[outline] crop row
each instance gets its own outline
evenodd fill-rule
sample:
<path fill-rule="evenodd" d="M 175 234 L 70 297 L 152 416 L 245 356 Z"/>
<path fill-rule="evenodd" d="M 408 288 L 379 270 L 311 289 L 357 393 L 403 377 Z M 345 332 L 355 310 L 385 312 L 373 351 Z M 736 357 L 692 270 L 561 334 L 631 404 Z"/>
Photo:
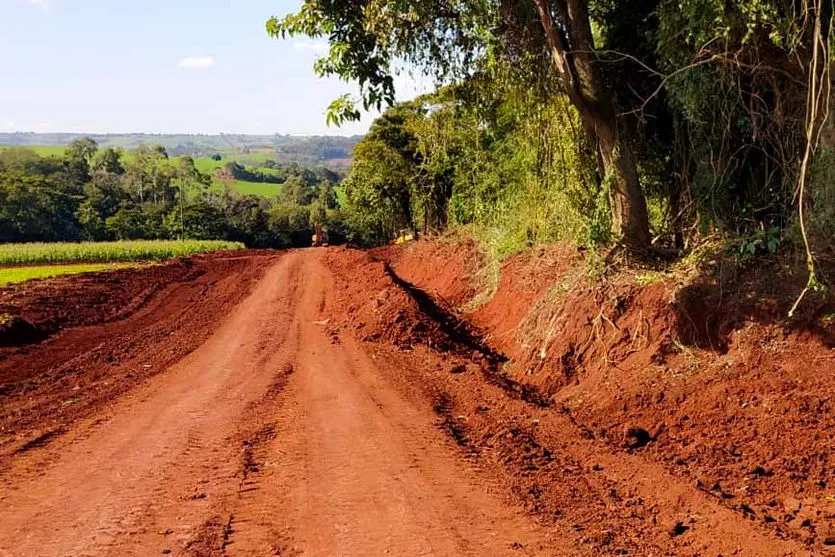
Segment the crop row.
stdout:
<path fill-rule="evenodd" d="M 169 241 L 161 240 L 145 241 L 134 241 L 75 243 L 50 243 L 0 244 L 0 266 L 72 263 L 100 263 L 162 260 L 216 251 L 242 249 L 243 245 L 236 242 L 199 240 Z"/>

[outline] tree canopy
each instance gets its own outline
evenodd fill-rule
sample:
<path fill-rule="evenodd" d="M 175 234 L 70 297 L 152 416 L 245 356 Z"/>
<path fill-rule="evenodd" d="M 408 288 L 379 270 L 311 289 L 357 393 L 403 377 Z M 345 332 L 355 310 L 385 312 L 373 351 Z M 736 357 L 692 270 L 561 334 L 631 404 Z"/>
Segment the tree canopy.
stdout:
<path fill-rule="evenodd" d="M 520 242 L 561 235 L 596 242 L 617 242 L 641 253 L 650 246 L 683 249 L 707 234 L 755 235 L 774 228 L 783 239 L 819 237 L 831 236 L 835 226 L 824 201 L 833 198 L 827 179 L 835 134 L 825 124 L 830 118 L 832 7 L 830 2 L 767 0 L 466 0 L 447 2 L 384 0 L 305 0 L 298 12 L 269 19 L 266 31 L 275 38 L 302 35 L 328 40 L 329 52 L 314 64 L 315 72 L 357 82 L 363 108 L 391 106 L 355 151 L 355 164 L 347 180 L 349 196 L 362 221 L 372 220 L 379 231 L 412 222 L 430 230 L 452 223 L 474 222 L 487 229 L 504 228 Z M 436 77 L 437 93 L 395 107 L 394 74 L 413 69 Z M 333 103 L 328 118 L 333 123 L 361 116 L 347 96 Z M 380 130 L 398 119 L 397 132 L 411 139 L 400 146 Z M 810 208 L 802 219 L 797 209 Z"/>

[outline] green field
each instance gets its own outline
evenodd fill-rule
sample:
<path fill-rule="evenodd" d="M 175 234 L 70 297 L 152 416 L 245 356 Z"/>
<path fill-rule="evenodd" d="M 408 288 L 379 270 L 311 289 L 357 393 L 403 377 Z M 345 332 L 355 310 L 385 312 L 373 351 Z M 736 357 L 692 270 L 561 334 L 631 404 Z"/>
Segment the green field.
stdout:
<path fill-rule="evenodd" d="M 236 162 L 245 166 L 254 166 L 275 158 L 276 153 L 274 148 L 255 148 L 247 152 L 241 152 L 236 149 L 229 148 L 216 151 L 223 157 L 220 161 L 213 160 L 210 156 L 198 157 L 194 158 L 195 166 L 201 173 L 210 175 L 212 179 L 212 190 L 221 191 L 227 186 L 240 194 L 267 197 L 276 197 L 280 191 L 280 184 L 274 184 L 236 180 L 222 180 L 216 176 L 216 172 L 230 162 Z M 58 157 L 62 156 L 65 150 L 64 146 L 50 146 L 36 145 L 20 147 L 33 151 L 43 157 L 53 156 Z M 122 157 L 123 163 L 130 163 L 133 157 L 133 151 L 124 151 Z M 278 175 L 280 171 L 262 167 L 261 171 L 267 174 L 274 174 Z M 171 164 L 177 165 L 181 157 L 171 157 Z M 0 145 L 0 151 L 19 147 Z"/>
<path fill-rule="evenodd" d="M 4 286 L 10 284 L 23 282 L 34 279 L 53 278 L 59 276 L 92 272 L 97 272 L 113 270 L 136 267 L 139 263 L 105 263 L 103 264 L 85 264 L 63 265 L 41 266 L 17 267 L 5 268 L 0 269 L 0 286 Z"/>
<path fill-rule="evenodd" d="M 243 249 L 243 245 L 235 242 L 190 240 L 176 241 L 153 240 L 149 241 L 102 242 L 96 243 L 41 243 L 19 244 L 0 244 L 0 266 L 4 267 L 46 264 L 132 262 L 162 260 L 216 251 Z"/>
<path fill-rule="evenodd" d="M 65 146 L 50 146 L 46 145 L 30 146 L 16 146 L 0 145 L 0 151 L 11 149 L 24 149 L 35 152 L 38 155 L 43 157 L 54 156 L 59 157 L 63 155 L 65 150 Z"/>
<path fill-rule="evenodd" d="M 264 197 L 275 197 L 281 192 L 281 185 L 279 184 L 270 183 L 250 182 L 238 180 L 234 180 L 228 182 L 234 190 L 242 194 L 249 195 L 254 195 Z M 221 185 L 227 182 L 220 181 Z"/>

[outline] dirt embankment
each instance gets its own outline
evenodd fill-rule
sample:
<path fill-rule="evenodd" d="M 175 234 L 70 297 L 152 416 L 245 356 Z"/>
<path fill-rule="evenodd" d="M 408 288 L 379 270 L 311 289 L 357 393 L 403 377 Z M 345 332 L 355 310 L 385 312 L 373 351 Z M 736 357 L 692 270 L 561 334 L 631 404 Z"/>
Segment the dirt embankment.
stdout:
<path fill-rule="evenodd" d="M 459 311 L 456 317 L 471 326 L 470 334 L 510 359 L 498 367 L 498 376 L 532 401 L 548 409 L 521 406 L 508 432 L 491 430 L 476 405 L 465 411 L 471 395 L 451 396 L 449 415 L 464 415 L 461 427 L 475 447 L 486 447 L 511 463 L 521 458 L 516 468 L 526 477 L 511 480 L 521 498 L 536 507 L 584 521 L 569 509 L 572 496 L 602 524 L 612 521 L 610 504 L 635 518 L 635 531 L 650 540 L 660 525 L 641 532 L 647 521 L 668 525 L 676 548 L 717 529 L 695 509 L 702 503 L 728 511 L 738 523 L 750 524 L 753 531 L 804 544 L 814 554 L 835 554 L 835 397 L 835 356 L 832 323 L 825 317 L 834 311 L 830 301 L 818 304 L 804 323 L 790 323 L 783 318 L 797 289 L 789 273 L 776 262 L 766 263 L 722 284 L 705 279 L 682 285 L 666 279 L 639 286 L 634 274 L 620 273 L 593 287 L 576 278 L 583 271 L 577 251 L 558 247 L 518 255 L 505 263 L 496 294 L 473 312 Z M 423 290 L 440 305 L 463 309 L 478 291 L 478 284 L 461 285 L 477 273 L 478 256 L 473 245 L 419 243 L 375 252 L 403 280 Z M 615 454 L 624 460 L 608 462 L 626 476 L 611 479 L 611 493 L 594 471 Z M 691 501 L 663 520 L 665 492 Z M 662 486 L 645 492 L 640 477 L 655 473 Z M 516 450 L 510 450 L 502 437 L 513 437 Z M 538 427 L 523 423 L 527 413 Z M 629 481 L 630 462 L 636 477 Z"/>
<path fill-rule="evenodd" d="M 7 339 L 6 344 L 17 344 L 0 348 L 0 461 L 8 455 L 38 447 L 69 428 L 75 421 L 91 415 L 149 377 L 162 371 L 201 344 L 230 310 L 246 295 L 276 255 L 252 253 L 246 255 L 216 255 L 196 257 L 144 268 L 57 278 L 0 290 L 0 312 L 25 320 L 36 333 L 35 338 Z M 50 337 L 41 342 L 31 343 L 45 336 Z"/>

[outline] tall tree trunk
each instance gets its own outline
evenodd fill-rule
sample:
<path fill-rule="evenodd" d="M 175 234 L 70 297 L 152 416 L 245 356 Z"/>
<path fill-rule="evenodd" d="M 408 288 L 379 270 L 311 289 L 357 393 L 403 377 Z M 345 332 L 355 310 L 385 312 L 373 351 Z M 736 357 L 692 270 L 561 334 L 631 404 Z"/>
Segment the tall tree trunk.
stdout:
<path fill-rule="evenodd" d="M 596 63 L 587 0 L 534 0 L 537 8 L 554 65 L 563 82 L 566 93 L 579 114 L 585 130 L 596 143 L 604 173 L 611 206 L 612 230 L 614 236 L 632 250 L 643 251 L 649 247 L 650 239 L 646 201 L 640 186 L 634 158 L 631 149 L 624 141 L 619 129 L 616 112 L 611 93 L 601 77 Z M 562 25 L 557 26 L 553 20 L 556 14 Z"/>

